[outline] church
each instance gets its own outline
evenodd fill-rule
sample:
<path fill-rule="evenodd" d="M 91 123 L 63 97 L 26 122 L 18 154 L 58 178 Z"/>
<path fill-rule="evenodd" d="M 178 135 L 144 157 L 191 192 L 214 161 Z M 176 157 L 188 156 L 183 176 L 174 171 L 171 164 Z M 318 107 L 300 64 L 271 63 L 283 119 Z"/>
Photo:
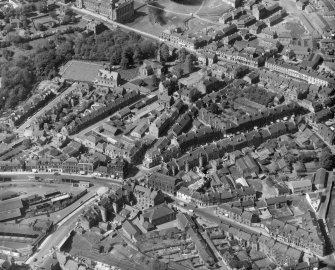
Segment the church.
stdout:
<path fill-rule="evenodd" d="M 76 3 L 77 7 L 80 8 L 86 9 L 88 10 L 104 16 L 114 21 L 122 23 L 128 21 L 132 19 L 134 14 L 134 0 L 77 0 Z"/>

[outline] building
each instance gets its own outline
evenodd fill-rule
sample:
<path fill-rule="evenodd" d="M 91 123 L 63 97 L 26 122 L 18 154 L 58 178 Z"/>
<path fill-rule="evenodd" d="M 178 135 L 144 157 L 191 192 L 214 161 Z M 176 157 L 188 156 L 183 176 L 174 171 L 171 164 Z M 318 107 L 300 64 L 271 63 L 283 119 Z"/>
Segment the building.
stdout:
<path fill-rule="evenodd" d="M 136 199 L 136 203 L 138 208 L 140 209 L 144 209 L 158 205 L 164 202 L 165 201 L 164 194 L 159 190 L 157 191 L 152 188 L 148 188 L 138 185 L 134 188 L 134 189 L 133 193 Z"/>
<path fill-rule="evenodd" d="M 241 6 L 242 0 L 225 0 L 225 2 L 232 6 L 232 7 L 237 8 Z"/>
<path fill-rule="evenodd" d="M 168 193 L 173 194 L 176 192 L 179 185 L 180 180 L 178 178 L 156 172 L 149 177 L 148 181 L 148 185 L 149 187 L 154 188 L 158 190 L 162 190 L 164 192 Z"/>
<path fill-rule="evenodd" d="M 76 7 L 86 9 L 102 15 L 114 21 L 119 22 L 126 22 L 132 19 L 134 15 L 134 0 L 111 0 L 113 1 L 105 0 L 101 1 L 95 0 L 76 0 Z"/>
<path fill-rule="evenodd" d="M 125 175 L 126 177 L 127 167 L 127 162 L 121 157 L 115 157 L 117 158 L 113 158 L 107 165 L 107 171 L 109 175 L 113 178 L 124 179 Z"/>
<path fill-rule="evenodd" d="M 62 172 L 65 173 L 74 173 L 74 174 L 78 172 L 78 160 L 74 157 L 70 157 L 72 158 L 69 158 L 65 161 L 62 164 Z"/>
<path fill-rule="evenodd" d="M 144 209 L 142 214 L 140 217 L 142 224 L 146 222 L 147 222 L 155 226 L 157 226 L 164 223 L 172 221 L 176 219 L 176 212 L 170 208 L 165 204 L 161 204 L 159 205 L 145 210 Z"/>
<path fill-rule="evenodd" d="M 312 191 L 312 183 L 310 179 L 306 179 L 306 180 L 295 181 L 291 181 L 287 184 L 289 188 L 293 194 L 306 193 L 308 193 Z"/>
<path fill-rule="evenodd" d="M 149 129 L 149 125 L 147 121 L 143 121 L 139 123 L 131 133 L 131 137 L 132 136 L 136 138 L 140 139 L 144 136 L 146 131 Z"/>
<path fill-rule="evenodd" d="M 0 204 L 0 221 L 2 222 L 19 218 L 22 216 L 23 205 L 21 199 L 9 199 L 11 200 L 1 201 Z"/>
<path fill-rule="evenodd" d="M 259 167 L 253 158 L 252 158 L 248 155 L 245 156 L 236 160 L 236 166 L 241 176 L 245 177 L 250 176 L 253 174 L 259 174 Z"/>
<path fill-rule="evenodd" d="M 137 226 L 135 225 L 130 221 L 126 220 L 123 224 L 122 226 L 122 230 L 125 235 L 130 239 L 136 242 L 137 241 L 136 239 L 140 234 L 141 236 L 141 232 Z"/>
<path fill-rule="evenodd" d="M 119 86 L 121 81 L 121 78 L 119 73 L 110 69 L 100 69 L 98 72 L 98 74 L 94 81 L 95 84 L 99 86 L 109 87 L 113 88 Z"/>

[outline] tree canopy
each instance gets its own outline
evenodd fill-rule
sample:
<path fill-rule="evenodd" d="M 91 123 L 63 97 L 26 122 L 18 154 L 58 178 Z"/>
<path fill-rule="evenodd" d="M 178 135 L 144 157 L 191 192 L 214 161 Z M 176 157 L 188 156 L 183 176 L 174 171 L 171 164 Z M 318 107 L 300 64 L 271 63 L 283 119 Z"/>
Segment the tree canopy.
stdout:
<path fill-rule="evenodd" d="M 9 62 L 1 64 L 0 69 L 2 80 L 2 85 L 0 89 L 0 108 L 13 108 L 28 97 L 37 82 L 44 79 L 51 79 L 57 75 L 59 67 L 72 59 L 76 59 L 98 61 L 107 61 L 114 65 L 122 65 L 123 69 L 135 64 L 140 64 L 142 60 L 156 55 L 157 48 L 157 44 L 151 41 L 143 39 L 142 37 L 132 32 L 126 33 L 118 29 L 115 30 L 109 30 L 95 36 L 88 36 L 84 34 L 78 34 L 76 38 L 57 35 L 48 43 L 42 46 L 37 47 L 29 56 L 19 57 L 18 59 L 12 60 L 14 52 L 7 49 L 3 49 L 3 56 Z M 26 44 L 25 48 L 29 49 L 29 43 L 19 43 L 23 41 L 18 36 L 12 35 L 12 41 L 21 45 Z"/>

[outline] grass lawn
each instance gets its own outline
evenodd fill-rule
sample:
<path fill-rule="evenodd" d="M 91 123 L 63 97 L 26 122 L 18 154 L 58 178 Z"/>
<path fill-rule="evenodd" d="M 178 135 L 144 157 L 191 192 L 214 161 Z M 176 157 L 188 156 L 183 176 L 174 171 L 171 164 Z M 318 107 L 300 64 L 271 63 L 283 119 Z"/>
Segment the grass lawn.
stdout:
<path fill-rule="evenodd" d="M 229 10 L 233 8 L 222 0 L 205 0 L 205 2 L 197 14 L 200 16 L 222 16 L 222 14 L 227 12 Z"/>
<path fill-rule="evenodd" d="M 196 18 L 192 19 L 188 22 L 189 29 L 188 32 L 191 33 L 196 33 L 201 31 L 207 27 L 210 27 L 214 25 L 214 24 L 200 20 Z"/>
<path fill-rule="evenodd" d="M 179 3 L 169 0 L 163 0 L 159 1 L 160 6 L 161 5 L 166 9 L 175 12 L 188 14 L 191 13 L 196 13 L 199 9 L 201 6 L 203 1 L 207 1 L 205 0 L 184 0 L 183 3 Z M 214 0 L 209 0 L 212 1 Z"/>

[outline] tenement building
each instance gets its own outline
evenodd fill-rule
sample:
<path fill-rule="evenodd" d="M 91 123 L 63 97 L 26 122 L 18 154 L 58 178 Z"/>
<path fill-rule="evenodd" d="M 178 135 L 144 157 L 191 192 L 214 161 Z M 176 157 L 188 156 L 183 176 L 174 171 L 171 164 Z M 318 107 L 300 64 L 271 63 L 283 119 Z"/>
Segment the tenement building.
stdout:
<path fill-rule="evenodd" d="M 131 20 L 134 14 L 134 4 L 133 0 L 77 0 L 76 3 L 77 7 L 86 9 L 102 15 L 111 19 L 118 22 L 125 22 Z"/>

